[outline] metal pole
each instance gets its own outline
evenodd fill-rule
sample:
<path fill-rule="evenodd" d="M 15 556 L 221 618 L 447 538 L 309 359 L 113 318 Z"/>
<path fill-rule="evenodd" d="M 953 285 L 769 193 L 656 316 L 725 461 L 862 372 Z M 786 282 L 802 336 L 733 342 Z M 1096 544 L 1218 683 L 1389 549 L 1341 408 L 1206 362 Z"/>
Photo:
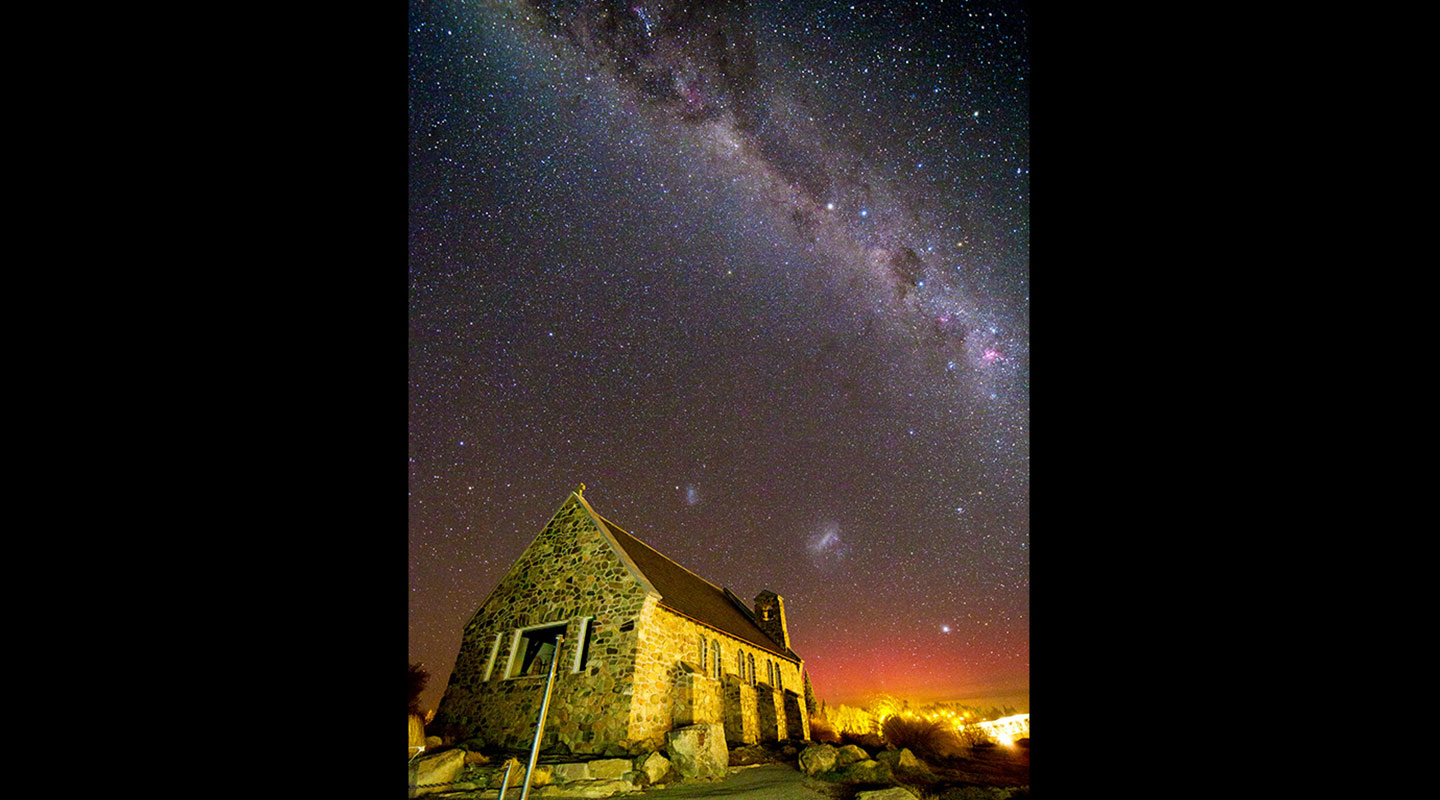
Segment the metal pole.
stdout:
<path fill-rule="evenodd" d="M 521 800 L 528 800 L 531 777 L 537 761 L 556 669 L 560 659 L 560 650 L 565 636 L 559 635 L 556 640 L 545 691 L 542 703 L 534 741 L 525 777 Z"/>
<path fill-rule="evenodd" d="M 506 761 L 506 769 L 499 795 L 499 800 L 504 800 L 505 795 L 508 788 L 508 782 L 513 766 L 517 762 L 513 760 Z"/>

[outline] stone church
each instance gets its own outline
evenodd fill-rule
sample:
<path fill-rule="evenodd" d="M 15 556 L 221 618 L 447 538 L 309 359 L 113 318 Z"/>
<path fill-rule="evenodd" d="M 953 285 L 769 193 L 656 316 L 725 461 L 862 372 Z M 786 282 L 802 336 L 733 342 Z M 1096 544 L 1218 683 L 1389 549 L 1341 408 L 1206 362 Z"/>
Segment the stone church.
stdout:
<path fill-rule="evenodd" d="M 783 599 L 770 591 L 760 592 L 752 609 L 733 593 L 699 577 L 596 513 L 583 496 L 583 484 L 570 495 L 465 626 L 460 651 L 435 718 L 442 724 L 456 725 L 488 746 L 521 749 L 530 747 L 551 662 L 558 659 L 542 749 L 598 754 L 614 744 L 632 751 L 662 748 L 668 730 L 697 723 L 722 723 L 728 746 L 810 736 L 803 692 L 803 660 L 790 649 Z"/>

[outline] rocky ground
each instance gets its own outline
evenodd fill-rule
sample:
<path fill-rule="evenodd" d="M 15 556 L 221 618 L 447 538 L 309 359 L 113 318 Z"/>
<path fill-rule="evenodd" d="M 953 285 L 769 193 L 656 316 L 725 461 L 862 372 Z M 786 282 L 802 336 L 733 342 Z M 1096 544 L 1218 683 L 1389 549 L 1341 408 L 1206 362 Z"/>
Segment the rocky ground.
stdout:
<path fill-rule="evenodd" d="M 1020 747 L 978 747 L 926 761 L 909 751 L 796 741 L 736 748 L 728 752 L 699 731 L 680 729 L 663 751 L 650 753 L 612 753 L 609 757 L 541 756 L 529 796 L 535 798 L 592 798 L 620 796 L 658 800 L 723 796 L 735 800 L 1019 800 L 1029 797 L 1029 763 L 1028 740 Z M 513 759 L 508 800 L 519 800 L 527 754 L 468 752 L 458 746 L 426 753 L 411 763 L 411 796 L 437 797 L 447 800 L 490 800 L 498 797 L 507 761 Z"/>

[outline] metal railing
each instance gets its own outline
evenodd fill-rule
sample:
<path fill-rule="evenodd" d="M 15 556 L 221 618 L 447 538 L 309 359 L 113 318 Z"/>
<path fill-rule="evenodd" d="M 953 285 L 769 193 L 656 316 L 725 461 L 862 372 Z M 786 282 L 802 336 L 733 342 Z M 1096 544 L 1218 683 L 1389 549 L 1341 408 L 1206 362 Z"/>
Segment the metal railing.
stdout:
<path fill-rule="evenodd" d="M 535 735 L 525 773 L 522 794 L 520 800 L 528 800 L 532 774 L 537 763 L 556 672 L 556 666 L 559 661 L 560 647 L 564 639 L 563 635 L 557 637 L 537 723 Z M 410 784 L 409 796 L 414 797 L 418 788 L 434 788 L 474 782 L 472 781 L 451 781 L 447 782 L 424 784 Z M 513 759 L 507 760 L 505 775 L 502 781 L 498 800 L 503 800 L 509 787 L 510 777 L 513 767 L 517 762 Z M 411 764 L 423 747 L 410 747 L 418 751 L 410 756 Z"/>

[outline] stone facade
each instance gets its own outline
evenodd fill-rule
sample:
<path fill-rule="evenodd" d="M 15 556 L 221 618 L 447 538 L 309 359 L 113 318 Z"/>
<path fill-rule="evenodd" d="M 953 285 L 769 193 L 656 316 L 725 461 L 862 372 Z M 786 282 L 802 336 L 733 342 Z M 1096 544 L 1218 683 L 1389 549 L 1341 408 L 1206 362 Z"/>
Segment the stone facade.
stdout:
<path fill-rule="evenodd" d="M 468 735 L 493 746 L 523 749 L 531 744 L 545 684 L 545 657 L 558 659 L 542 748 L 597 754 L 614 744 L 653 751 L 664 746 L 667 732 L 679 727 L 716 723 L 732 746 L 808 734 L 803 701 L 792 707 L 785 699 L 801 689 L 803 663 L 782 654 L 789 646 L 768 650 L 667 607 L 662 596 L 610 536 L 580 493 L 574 492 L 477 611 L 464 630 L 460 652 L 435 718 L 441 724 L 461 725 Z M 773 592 L 756 599 L 768 628 L 778 619 L 783 633 L 783 606 Z M 558 650 L 545 644 L 564 631 Z"/>
<path fill-rule="evenodd" d="M 810 740 L 810 728 L 807 710 L 803 698 L 796 692 L 785 690 L 783 694 L 784 715 L 786 720 L 787 730 L 790 738 Z"/>
<path fill-rule="evenodd" d="M 757 716 L 760 736 L 763 741 L 773 741 L 787 738 L 787 722 L 784 709 L 783 693 L 765 684 L 760 684 L 756 689 Z"/>
<path fill-rule="evenodd" d="M 724 677 L 724 727 L 727 740 L 732 746 L 757 744 L 759 740 L 758 708 L 755 697 L 755 689 L 732 672 Z"/>
<path fill-rule="evenodd" d="M 565 627 L 546 726 L 547 746 L 561 741 L 574 753 L 603 752 L 605 744 L 629 739 L 629 713 L 634 690 L 635 656 L 639 639 L 637 623 L 649 595 L 596 528 L 583 505 L 573 500 L 566 503 L 521 557 L 465 627 L 457 661 L 435 718 L 442 723 L 458 724 L 493 746 L 525 749 L 533 739 L 546 679 L 544 674 L 510 677 L 519 654 L 519 631 L 536 625 L 561 622 Z M 584 671 L 576 674 L 574 666 L 582 621 L 587 619 L 588 651 Z"/>
<path fill-rule="evenodd" d="M 786 712 L 781 693 L 764 682 L 772 673 L 786 687 L 801 687 L 801 665 L 655 604 L 642 613 L 642 633 L 636 656 L 636 696 L 631 717 L 631 739 L 659 746 L 668 730 L 684 725 L 712 722 L 725 724 L 727 741 L 733 746 L 787 738 Z M 732 692 L 726 688 L 726 681 L 746 684 Z M 706 678 L 714 673 L 718 657 L 721 679 Z M 744 658 L 745 678 L 740 678 L 739 656 Z M 808 718 L 794 730 L 808 730 Z M 769 727 L 756 720 L 765 718 L 768 708 Z M 734 724 L 727 721 L 732 716 L 740 723 Z M 732 711 L 729 703 L 739 704 Z M 747 729 L 744 719 L 751 719 Z M 753 662 L 755 675 L 750 674 Z"/>

